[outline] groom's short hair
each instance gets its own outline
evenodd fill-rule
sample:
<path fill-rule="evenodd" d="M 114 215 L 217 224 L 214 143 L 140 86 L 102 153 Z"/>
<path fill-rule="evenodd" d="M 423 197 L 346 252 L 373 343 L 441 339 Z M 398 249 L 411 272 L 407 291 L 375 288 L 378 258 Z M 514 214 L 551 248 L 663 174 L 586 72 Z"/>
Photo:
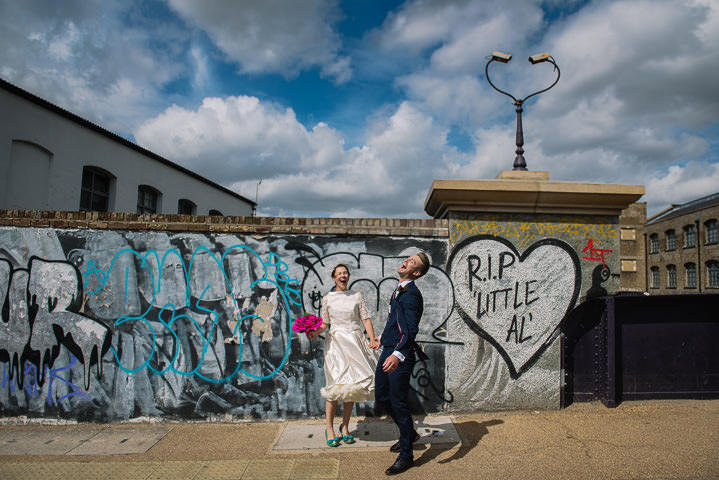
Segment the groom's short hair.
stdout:
<path fill-rule="evenodd" d="M 428 257 L 424 252 L 420 252 L 416 255 L 420 258 L 422 264 L 420 268 L 419 267 L 420 276 L 416 278 L 418 278 L 426 274 L 430 266 L 430 262 Z"/>

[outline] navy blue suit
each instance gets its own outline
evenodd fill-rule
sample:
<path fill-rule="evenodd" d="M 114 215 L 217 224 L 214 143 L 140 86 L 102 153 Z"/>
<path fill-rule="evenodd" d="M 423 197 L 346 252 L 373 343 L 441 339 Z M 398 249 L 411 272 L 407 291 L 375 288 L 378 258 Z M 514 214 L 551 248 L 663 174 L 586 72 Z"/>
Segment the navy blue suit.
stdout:
<path fill-rule="evenodd" d="M 408 404 L 408 397 L 411 374 L 416 360 L 415 355 L 415 338 L 418 332 L 419 324 L 423 311 L 423 301 L 422 294 L 412 281 L 401 290 L 390 303 L 390 313 L 380 340 L 383 348 L 377 365 L 375 379 L 375 401 L 377 405 L 389 413 L 400 430 L 400 457 L 413 459 L 412 448 L 415 433 Z M 396 350 L 406 358 L 393 372 L 387 373 L 382 370 L 383 362 Z"/>

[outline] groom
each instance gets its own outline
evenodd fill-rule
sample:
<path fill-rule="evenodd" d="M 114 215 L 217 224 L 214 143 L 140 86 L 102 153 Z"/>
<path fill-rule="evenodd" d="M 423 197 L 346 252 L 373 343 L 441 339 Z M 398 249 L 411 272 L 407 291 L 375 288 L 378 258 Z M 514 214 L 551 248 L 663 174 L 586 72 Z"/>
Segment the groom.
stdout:
<path fill-rule="evenodd" d="M 400 429 L 400 440 L 391 447 L 390 451 L 399 453 L 398 459 L 386 471 L 386 475 L 394 475 L 405 471 L 414 465 L 412 444 L 419 439 L 419 435 L 414 429 L 408 403 L 408 394 L 411 374 L 415 363 L 415 348 L 423 355 L 414 340 L 418 332 L 419 324 L 423 311 L 423 297 L 413 282 L 426 273 L 429 267 L 429 260 L 426 254 L 422 252 L 404 259 L 398 270 L 399 284 L 391 298 L 388 317 L 381 339 L 382 350 L 375 374 L 375 404 L 390 415 Z"/>

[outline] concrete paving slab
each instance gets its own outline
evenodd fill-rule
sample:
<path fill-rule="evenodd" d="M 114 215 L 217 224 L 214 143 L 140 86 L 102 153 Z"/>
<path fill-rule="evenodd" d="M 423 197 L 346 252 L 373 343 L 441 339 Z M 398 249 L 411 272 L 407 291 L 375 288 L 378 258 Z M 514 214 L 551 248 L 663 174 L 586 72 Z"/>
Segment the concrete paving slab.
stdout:
<path fill-rule="evenodd" d="M 67 455 L 82 455 L 86 456 L 109 455 L 124 455 L 144 453 L 166 435 L 173 427 L 160 426 L 160 427 L 126 428 L 110 428 L 101 431 L 85 442 L 68 451 Z"/>
<path fill-rule="evenodd" d="M 149 480 L 164 480 L 168 479 L 183 480 L 190 480 L 195 479 L 204 465 L 200 462 L 190 462 L 175 461 L 171 462 L 164 462 L 146 478 Z"/>
<path fill-rule="evenodd" d="M 339 460 L 331 458 L 326 458 L 322 459 L 297 459 L 295 461 L 291 476 L 292 480 L 327 480 L 336 479 L 339 474 Z"/>
<path fill-rule="evenodd" d="M 295 461 L 291 459 L 284 459 L 282 460 L 259 460 L 251 461 L 241 478 L 251 480 L 276 480 L 291 479 L 290 475 Z"/>
<path fill-rule="evenodd" d="M 86 442 L 103 430 L 102 428 L 95 429 L 67 430 L 50 429 L 50 430 L 21 429 L 5 430 L 0 438 L 0 455 L 4 456 L 15 455 L 63 455 Z"/>
<path fill-rule="evenodd" d="M 329 450 L 325 438 L 325 423 L 304 424 L 289 423 L 284 426 L 278 439 L 272 447 L 273 451 L 282 453 L 303 452 L 310 450 Z M 351 421 L 349 425 L 350 433 L 355 436 L 356 441 L 353 445 L 342 442 L 340 447 L 332 448 L 333 452 L 347 449 L 361 449 L 374 448 L 384 450 L 396 442 L 399 436 L 399 431 L 394 423 L 390 421 Z M 450 416 L 433 416 L 415 419 L 415 428 L 421 437 L 417 444 L 445 444 L 449 446 L 457 446 L 461 445 L 461 439 Z"/>
<path fill-rule="evenodd" d="M 303 480 L 336 480 L 339 475 L 339 459 L 289 459 L 222 461 L 187 461 L 151 462 L 62 462 L 42 463 L 38 462 L 8 463 L 0 464 L 0 477 L 4 480 L 66 480 L 71 478 L 75 480 L 237 480 L 275 480 L 280 479 Z"/>
<path fill-rule="evenodd" d="M 248 460 L 229 460 L 227 461 L 214 461 L 205 463 L 196 478 L 206 480 L 234 480 L 242 478 L 249 462 Z"/>

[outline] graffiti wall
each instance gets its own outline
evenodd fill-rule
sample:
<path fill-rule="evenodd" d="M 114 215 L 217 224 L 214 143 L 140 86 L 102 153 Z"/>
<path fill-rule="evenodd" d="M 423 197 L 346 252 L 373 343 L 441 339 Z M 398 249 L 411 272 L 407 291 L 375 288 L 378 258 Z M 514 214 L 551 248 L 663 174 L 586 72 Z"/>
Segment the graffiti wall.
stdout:
<path fill-rule="evenodd" d="M 619 260 L 618 217 L 507 214 L 497 215 L 459 215 L 450 220 L 448 274 L 454 286 L 456 313 L 447 324 L 451 336 L 468 339 L 461 347 L 450 345 L 447 351 L 446 388 L 453 393 L 455 402 L 447 408 L 458 406 L 467 409 L 559 408 L 562 384 L 560 331 L 569 311 L 586 298 L 614 293 L 619 289 Z"/>
<path fill-rule="evenodd" d="M 561 380 L 559 333 L 568 312 L 582 299 L 618 290 L 618 246 L 616 218 L 503 217 L 477 216 L 450 219 L 449 238 L 354 235 L 242 235 L 215 233 L 0 227 L 0 298 L 2 302 L 0 329 L 0 415 L 115 421 L 147 416 L 171 418 L 290 418 L 324 415 L 323 337 L 312 341 L 291 330 L 292 320 L 306 313 L 318 314 L 322 298 L 334 287 L 329 272 L 339 262 L 351 267 L 350 288 L 363 292 L 376 332 L 382 332 L 390 296 L 397 283 L 396 271 L 403 258 L 422 249 L 431 257 L 432 267 L 417 283 L 424 296 L 424 314 L 417 339 L 430 359 L 416 364 L 410 398 L 414 412 L 465 411 L 479 409 L 558 408 Z M 372 402 L 357 405 L 356 415 L 372 415 Z"/>
<path fill-rule="evenodd" d="M 336 263 L 348 264 L 352 273 L 351 288 L 363 291 L 377 331 L 381 332 L 386 314 L 386 301 L 397 283 L 396 270 L 402 258 L 420 249 L 428 252 L 436 266 L 418 283 L 425 292 L 425 318 L 418 338 L 433 358 L 415 370 L 413 383 L 415 407 L 429 411 L 441 410 L 448 395 L 444 389 L 444 346 L 447 342 L 446 323 L 453 310 L 453 287 L 443 268 L 447 258 L 445 240 L 292 236 L 264 237 L 206 234 L 2 228 L 0 232 L 0 298 L 4 299 L 0 327 L 0 407 L 4 416 L 24 415 L 92 420 L 122 420 L 143 416 L 173 416 L 185 418 L 232 415 L 238 417 L 273 418 L 323 414 L 325 401 L 318 392 L 324 384 L 322 339 L 312 340 L 291 331 L 291 321 L 306 312 L 317 312 L 322 298 L 333 286 L 329 273 Z M 358 405 L 358 413 L 370 413 L 370 405 Z"/>

